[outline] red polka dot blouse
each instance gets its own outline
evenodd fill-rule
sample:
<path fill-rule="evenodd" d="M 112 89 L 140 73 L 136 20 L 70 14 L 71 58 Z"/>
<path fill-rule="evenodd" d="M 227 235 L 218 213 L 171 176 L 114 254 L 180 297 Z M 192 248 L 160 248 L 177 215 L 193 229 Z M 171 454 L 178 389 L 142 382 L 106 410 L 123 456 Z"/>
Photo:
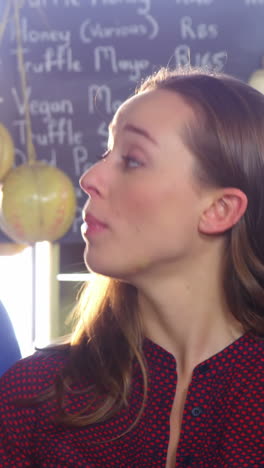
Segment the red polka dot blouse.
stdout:
<path fill-rule="evenodd" d="M 128 408 L 124 408 L 115 416 L 105 422 L 81 428 L 72 428 L 55 425 L 52 418 L 56 409 L 53 401 L 44 402 L 36 407 L 18 409 L 11 403 L 15 396 L 34 396 L 51 384 L 67 359 L 67 351 L 40 352 L 17 363 L 0 380 L 0 468 L 44 467 L 69 468 L 165 468 L 169 434 L 169 420 L 177 383 L 177 375 L 175 359 L 172 355 L 151 341 L 145 339 L 144 352 L 148 366 L 149 378 L 149 386 L 148 397 L 144 413 L 138 424 L 129 432 L 118 440 L 99 443 L 116 437 L 129 428 L 135 419 L 142 402 L 142 381 L 139 369 L 136 364 L 134 368 L 132 389 Z M 264 341 L 257 341 L 248 333 L 217 354 L 197 366 L 194 370 L 186 401 L 175 468 L 191 467 L 196 468 L 260 468 L 264 466 Z M 67 399 L 67 409 L 72 412 L 76 412 L 85 405 L 86 394 L 72 393 Z"/>

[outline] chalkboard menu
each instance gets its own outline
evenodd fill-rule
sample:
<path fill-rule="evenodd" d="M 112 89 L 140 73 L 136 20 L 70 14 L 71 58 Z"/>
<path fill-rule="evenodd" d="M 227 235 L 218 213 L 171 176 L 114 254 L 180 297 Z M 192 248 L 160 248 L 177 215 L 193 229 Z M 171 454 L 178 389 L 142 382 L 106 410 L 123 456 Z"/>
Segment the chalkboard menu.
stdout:
<path fill-rule="evenodd" d="M 78 180 L 83 171 L 91 165 L 106 147 L 108 125 L 115 111 L 123 100 L 132 94 L 139 81 L 162 65 L 184 65 L 189 63 L 225 71 L 247 81 L 251 73 L 260 66 L 261 59 L 264 54 L 264 0 L 24 0 L 21 12 L 21 29 L 25 63 L 28 83 L 27 92 L 38 159 L 45 160 L 64 170 L 71 178 L 76 188 L 78 207 L 73 226 L 60 242 L 69 243 L 81 243 L 80 228 L 82 207 L 86 199 L 79 188 Z M 11 131 L 16 147 L 16 161 L 19 165 L 26 160 L 25 139 L 25 114 L 17 65 L 16 39 L 14 21 L 10 17 L 0 47 L 0 121 Z M 0 1 L 0 14 L 2 19 L 7 1 Z M 1 240 L 6 239 L 1 233 Z"/>

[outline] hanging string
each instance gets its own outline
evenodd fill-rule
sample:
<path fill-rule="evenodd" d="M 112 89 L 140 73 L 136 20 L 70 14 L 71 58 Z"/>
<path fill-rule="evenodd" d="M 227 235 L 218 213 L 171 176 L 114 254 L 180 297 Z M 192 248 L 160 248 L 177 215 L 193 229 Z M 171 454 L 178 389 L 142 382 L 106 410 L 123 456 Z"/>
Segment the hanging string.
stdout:
<path fill-rule="evenodd" d="M 3 18 L 0 24 L 0 44 L 3 36 L 8 22 L 11 8 L 12 2 L 12 0 L 8 0 L 6 7 L 3 14 Z"/>
<path fill-rule="evenodd" d="M 17 49 L 18 67 L 20 76 L 22 95 L 25 108 L 26 130 L 26 134 L 27 152 L 28 160 L 30 164 L 34 163 L 36 159 L 36 153 L 35 148 L 33 143 L 32 130 L 31 120 L 28 100 L 27 89 L 26 72 L 24 62 L 23 48 L 22 43 L 20 23 L 20 10 L 21 6 L 17 0 L 13 0 L 14 7 L 15 27 L 16 31 Z"/>

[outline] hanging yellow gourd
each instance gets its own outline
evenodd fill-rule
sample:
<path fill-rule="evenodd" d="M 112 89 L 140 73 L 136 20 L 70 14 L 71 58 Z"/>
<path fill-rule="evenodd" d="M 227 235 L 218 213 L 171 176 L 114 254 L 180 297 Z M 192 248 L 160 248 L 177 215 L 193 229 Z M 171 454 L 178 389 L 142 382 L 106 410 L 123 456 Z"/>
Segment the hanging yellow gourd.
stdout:
<path fill-rule="evenodd" d="M 76 204 L 75 191 L 72 183 L 68 176 L 61 170 L 36 159 L 36 152 L 33 141 L 30 112 L 27 91 L 26 71 L 23 56 L 23 48 L 20 24 L 20 14 L 21 2 L 13 1 L 16 32 L 18 67 L 20 77 L 23 100 L 25 108 L 26 134 L 26 142 L 28 162 L 9 171 L 3 181 L 0 191 L 0 228 L 12 239 L 19 243 L 32 244 L 39 241 L 55 241 L 65 234 L 71 225 L 75 216 Z"/>
<path fill-rule="evenodd" d="M 2 181 L 3 180 L 5 176 L 12 167 L 14 163 L 14 145 L 11 137 L 6 127 L 0 123 L 0 181 Z"/>
<path fill-rule="evenodd" d="M 29 164 L 25 164 L 17 167 L 9 172 L 5 179 L 0 193 L 1 197 L 0 204 L 1 213 L 0 222 L 1 229 L 11 238 L 17 242 L 21 243 L 32 244 L 36 242 L 45 240 L 50 241 L 55 241 L 66 233 L 73 221 L 75 215 L 76 205 L 75 191 L 72 183 L 68 176 L 61 170 L 40 161 Z"/>

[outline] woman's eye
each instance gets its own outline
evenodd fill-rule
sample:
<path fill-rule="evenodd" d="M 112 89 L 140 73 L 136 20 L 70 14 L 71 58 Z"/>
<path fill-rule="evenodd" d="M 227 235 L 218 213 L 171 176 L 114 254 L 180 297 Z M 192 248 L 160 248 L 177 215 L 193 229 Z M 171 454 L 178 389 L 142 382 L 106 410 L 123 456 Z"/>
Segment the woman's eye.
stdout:
<path fill-rule="evenodd" d="M 143 164 L 140 160 L 134 157 L 130 156 L 126 155 L 128 156 L 122 156 L 123 161 L 125 166 L 125 168 L 131 169 L 141 167 Z"/>

